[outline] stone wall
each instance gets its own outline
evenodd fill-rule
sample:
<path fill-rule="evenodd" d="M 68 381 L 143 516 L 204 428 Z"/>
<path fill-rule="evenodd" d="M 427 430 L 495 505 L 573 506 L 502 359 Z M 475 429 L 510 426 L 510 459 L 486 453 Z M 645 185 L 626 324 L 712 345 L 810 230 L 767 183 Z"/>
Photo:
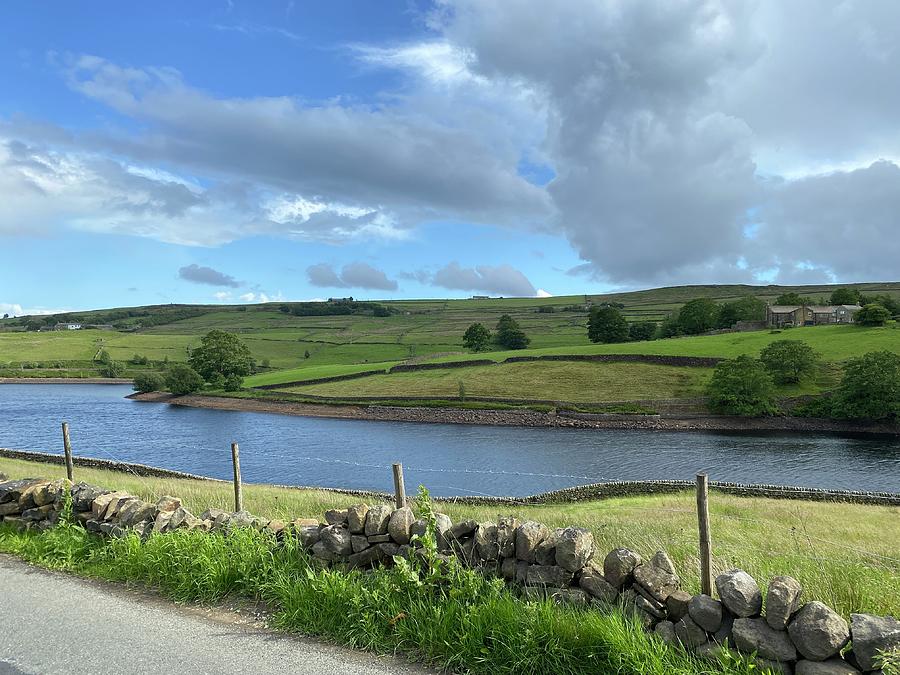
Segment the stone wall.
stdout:
<path fill-rule="evenodd" d="M 847 675 L 878 672 L 880 652 L 900 650 L 900 621 L 892 617 L 852 614 L 849 622 L 819 601 L 804 602 L 801 585 L 789 575 L 772 578 L 765 595 L 752 577 L 738 568 L 727 571 L 715 578 L 715 597 L 685 593 L 670 557 L 662 550 L 647 558 L 629 548 L 597 551 L 591 531 L 576 527 L 551 529 L 540 523 L 508 517 L 490 523 L 467 520 L 454 523 L 444 514 L 436 513 L 434 533 L 439 554 L 490 575 L 501 576 L 527 600 L 548 598 L 562 604 L 616 608 L 631 614 L 659 639 L 710 659 L 726 644 L 756 658 L 762 670 L 801 675 Z M 177 498 L 166 496 L 151 504 L 131 495 L 81 483 L 70 487 L 65 480 L 25 479 L 0 483 L 0 521 L 21 528 L 47 529 L 58 523 L 69 487 L 74 520 L 99 535 L 122 537 L 131 530 L 143 538 L 185 528 L 206 531 L 248 526 L 271 533 L 277 540 L 291 535 L 321 564 L 353 569 L 392 564 L 396 557 L 421 556 L 420 539 L 427 535 L 427 522 L 416 517 L 411 507 L 395 508 L 386 504 L 357 504 L 346 509 L 326 511 L 323 519 L 298 519 L 290 522 L 262 519 L 245 512 L 231 513 L 211 508 L 198 517 L 189 512 Z"/>

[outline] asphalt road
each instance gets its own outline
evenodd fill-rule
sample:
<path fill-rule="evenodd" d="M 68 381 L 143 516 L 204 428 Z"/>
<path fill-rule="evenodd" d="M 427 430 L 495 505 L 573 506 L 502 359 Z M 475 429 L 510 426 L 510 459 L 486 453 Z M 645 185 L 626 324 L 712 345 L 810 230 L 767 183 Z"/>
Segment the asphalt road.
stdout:
<path fill-rule="evenodd" d="M 307 639 L 276 634 L 261 627 L 261 622 L 245 611 L 235 612 L 222 608 L 206 609 L 176 605 L 150 593 L 34 568 L 14 558 L 0 554 L 0 675 L 89 674 L 190 673 L 194 675 L 228 673 L 255 675 L 295 673 L 374 675 L 389 673 L 420 674 L 428 671 L 400 660 L 363 653 Z"/>

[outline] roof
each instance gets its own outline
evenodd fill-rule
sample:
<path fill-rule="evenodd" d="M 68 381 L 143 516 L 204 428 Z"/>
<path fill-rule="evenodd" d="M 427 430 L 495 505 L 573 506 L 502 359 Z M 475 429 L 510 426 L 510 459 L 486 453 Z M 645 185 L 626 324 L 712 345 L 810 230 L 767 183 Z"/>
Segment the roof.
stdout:
<path fill-rule="evenodd" d="M 789 305 L 773 305 L 769 307 L 771 312 L 776 313 L 791 313 L 801 308 L 803 306 Z"/>
<path fill-rule="evenodd" d="M 831 305 L 825 306 L 811 305 L 807 306 L 791 305 L 773 305 L 768 308 L 772 313 L 781 314 L 786 314 L 794 312 L 805 307 L 814 313 L 834 313 L 837 309 L 842 308 L 854 311 L 861 309 L 860 305 Z"/>

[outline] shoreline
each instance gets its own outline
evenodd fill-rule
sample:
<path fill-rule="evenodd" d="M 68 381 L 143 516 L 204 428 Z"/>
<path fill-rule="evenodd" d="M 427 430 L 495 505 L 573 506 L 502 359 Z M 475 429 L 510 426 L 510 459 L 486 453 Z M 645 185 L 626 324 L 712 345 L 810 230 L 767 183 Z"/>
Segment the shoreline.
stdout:
<path fill-rule="evenodd" d="M 7 384 L 106 384 L 113 385 L 132 384 L 133 380 L 130 378 L 109 378 L 97 377 L 75 378 L 51 377 L 8 377 L 6 378 L 0 378 L 0 385 Z"/>
<path fill-rule="evenodd" d="M 137 393 L 127 396 L 131 400 L 216 410 L 271 413 L 298 416 L 372 421 L 526 427 L 531 428 L 564 428 L 606 430 L 707 431 L 740 432 L 779 432 L 880 435 L 900 436 L 900 425 L 857 423 L 815 418 L 780 417 L 762 418 L 743 418 L 722 416 L 594 414 L 578 413 L 550 413 L 522 410 L 471 410 L 467 409 L 384 406 L 369 406 L 299 403 L 198 395 L 176 396 L 168 393 L 155 392 L 144 394 Z"/>

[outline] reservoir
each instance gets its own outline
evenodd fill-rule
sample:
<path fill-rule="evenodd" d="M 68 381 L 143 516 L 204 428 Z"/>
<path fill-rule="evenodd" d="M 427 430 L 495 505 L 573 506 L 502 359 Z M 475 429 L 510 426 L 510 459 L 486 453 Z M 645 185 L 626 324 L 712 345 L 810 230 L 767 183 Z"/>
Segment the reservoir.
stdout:
<path fill-rule="evenodd" d="M 697 471 L 708 470 L 711 480 L 792 485 L 819 488 L 900 492 L 900 439 L 893 437 L 850 437 L 804 434 L 755 434 L 527 428 L 363 421 L 200 409 L 127 400 L 129 385 L 44 385 L 0 385 L 0 447 L 62 453 L 60 422 L 69 421 L 75 455 L 139 463 L 224 479 L 231 478 L 230 442 L 239 441 L 244 481 L 357 489 L 392 490 L 391 463 L 403 462 L 408 493 L 423 483 L 437 496 L 460 495 L 519 496 L 601 481 L 660 479 L 692 479 Z"/>

